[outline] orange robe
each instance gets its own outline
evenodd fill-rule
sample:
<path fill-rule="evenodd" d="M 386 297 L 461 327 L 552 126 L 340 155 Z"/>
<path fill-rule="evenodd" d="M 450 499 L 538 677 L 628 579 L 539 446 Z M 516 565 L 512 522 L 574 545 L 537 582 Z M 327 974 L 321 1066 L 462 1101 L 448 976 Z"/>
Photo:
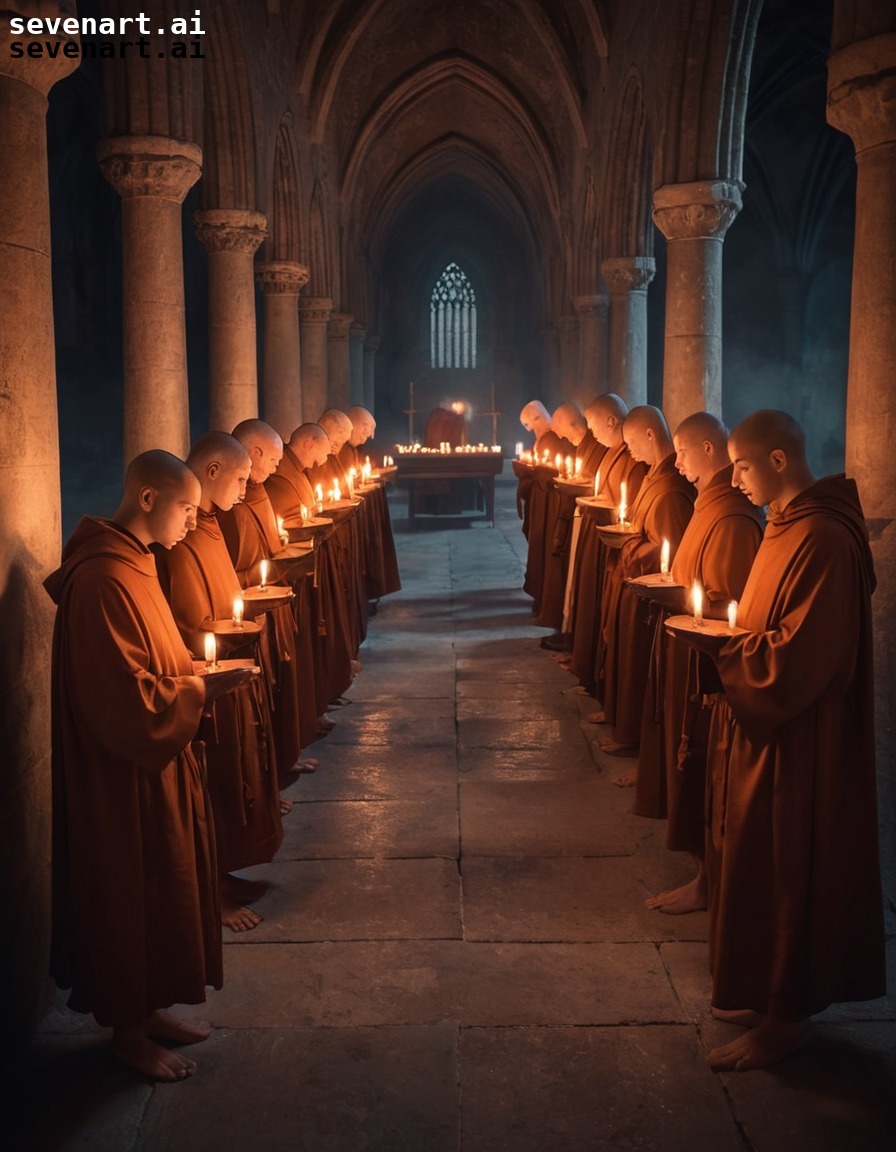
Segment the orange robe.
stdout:
<path fill-rule="evenodd" d="M 317 564 L 309 593 L 310 601 L 309 610 L 313 621 L 311 633 L 313 647 L 316 714 L 320 717 L 326 710 L 327 704 L 346 690 L 352 681 L 351 662 L 355 655 L 349 630 L 349 613 L 344 586 L 340 576 L 331 535 L 320 541 L 316 550 Z M 286 446 L 278 470 L 264 483 L 276 513 L 286 519 L 298 517 L 302 506 L 313 512 L 315 501 L 314 489 L 298 459 Z M 299 616 L 298 623 L 301 633 L 303 620 Z"/>
<path fill-rule="evenodd" d="M 549 429 L 536 439 L 532 452 L 535 461 L 541 461 L 544 453 L 548 452 L 548 458 L 552 466 L 558 453 L 565 456 L 571 453 L 572 447 L 565 439 L 561 439 L 556 433 Z M 527 469 L 525 475 L 519 477 L 517 489 L 517 511 L 523 523 L 522 528 L 524 536 L 528 539 L 530 528 L 530 519 L 529 502 L 534 480 L 534 469 Z"/>
<path fill-rule="evenodd" d="M 689 596 L 695 580 L 703 589 L 707 605 L 725 608 L 732 599 L 739 601 L 762 537 L 763 515 L 731 482 L 733 466 L 721 469 L 699 495 L 671 566 L 673 582 L 681 585 L 680 608 L 667 610 L 654 606 L 656 624 L 642 722 L 634 812 L 645 817 L 667 818 L 667 847 L 671 850 L 689 851 L 702 857 L 705 837 L 705 776 L 709 710 L 699 706 L 703 694 L 715 690 L 711 667 L 692 649 L 668 636 L 663 623 L 669 615 L 690 611 Z"/>
<path fill-rule="evenodd" d="M 855 483 L 841 476 L 819 480 L 776 515 L 769 510 L 768 525 L 740 603 L 738 623 L 749 631 L 726 642 L 717 659 L 725 699 L 712 711 L 707 869 L 710 888 L 710 952 L 714 1006 L 725 1009 L 750 1009 L 784 1019 L 803 1019 L 837 1002 L 877 998 L 885 993 L 885 981 L 874 754 L 873 663 L 870 596 L 874 586 L 873 563 Z"/>
<path fill-rule="evenodd" d="M 357 514 L 357 508 L 324 513 L 334 519 L 335 529 L 328 543 L 338 565 L 339 577 L 345 593 L 345 601 L 348 611 L 347 622 L 354 659 L 366 636 L 368 614 L 366 590 L 366 571 L 364 565 L 363 518 Z M 305 470 L 307 477 L 315 491 L 319 484 L 326 495 L 338 483 L 343 500 L 348 497 L 348 483 L 346 475 L 337 457 L 330 452 L 324 464 Z"/>
<path fill-rule="evenodd" d="M 45 581 L 58 610 L 53 643 L 53 934 L 51 974 L 62 988 L 71 987 L 70 1008 L 92 1013 L 102 1026 L 139 1024 L 156 1010 L 174 1003 L 202 1003 L 207 985 L 222 987 L 221 927 L 214 834 L 203 768 L 192 747 L 204 706 L 205 692 L 159 586 L 153 555 L 130 534 L 107 520 L 83 519 L 64 549 L 62 566 Z"/>
<path fill-rule="evenodd" d="M 290 604 L 284 604 L 269 610 L 266 615 L 268 623 L 259 640 L 259 657 L 268 684 L 280 782 L 283 787 L 291 780 L 290 772 L 301 752 L 303 727 L 310 743 L 317 728 L 313 683 L 313 665 L 309 646 L 301 647 L 295 615 Z M 260 561 L 269 558 L 282 547 L 274 510 L 264 485 L 250 480 L 247 485 L 245 499 L 226 512 L 218 512 L 218 520 L 238 579 L 242 588 L 258 584 L 260 577 Z"/>
<path fill-rule="evenodd" d="M 263 682 L 257 678 L 215 701 L 210 724 L 203 726 L 209 777 L 209 790 L 213 804 L 220 871 L 226 873 L 272 860 L 282 840 L 278 772 L 270 714 Z M 197 527 L 174 549 L 158 554 L 160 581 L 184 641 L 198 659 L 204 654 L 203 625 L 211 621 L 231 618 L 233 601 L 242 592 L 215 513 L 197 510 Z M 253 656 L 253 649 L 250 645 L 233 656 Z"/>
<path fill-rule="evenodd" d="M 632 538 L 627 540 L 607 566 L 602 607 L 602 627 L 605 645 L 602 692 L 602 701 L 608 723 L 614 724 L 616 741 L 621 744 L 637 744 L 640 737 L 642 707 L 647 684 L 652 635 L 649 625 L 649 608 L 625 583 L 627 578 L 659 571 L 662 540 L 669 539 L 672 550 L 676 550 L 693 511 L 695 489 L 674 467 L 675 454 L 671 453 L 645 477 L 631 506 Z"/>
<path fill-rule="evenodd" d="M 385 485 L 381 482 L 364 495 L 364 506 L 369 520 L 368 537 L 368 552 L 366 560 L 367 596 L 369 600 L 377 600 L 383 596 L 400 590 L 401 584 L 390 514 Z M 359 448 L 346 443 L 337 457 L 346 473 L 354 466 L 356 472 L 356 483 L 360 483 L 361 471 L 364 462 Z"/>
<path fill-rule="evenodd" d="M 594 693 L 596 686 L 596 673 L 603 663 L 603 646 L 600 628 L 600 610 L 604 576 L 608 560 L 608 551 L 603 545 L 597 532 L 597 526 L 612 523 L 613 514 L 610 510 L 593 506 L 582 509 L 583 519 L 577 555 L 576 595 L 573 605 L 571 625 L 572 637 L 572 656 L 570 669 L 584 687 Z M 634 501 L 647 470 L 646 464 L 635 462 L 623 442 L 619 447 L 607 450 L 600 463 L 600 495 L 606 497 L 613 507 L 618 507 L 621 496 L 621 483 L 626 482 L 628 504 Z"/>
<path fill-rule="evenodd" d="M 535 452 L 542 452 L 550 446 L 553 450 L 549 463 L 534 465 L 526 502 L 527 516 L 524 520 L 524 528 L 528 541 L 527 564 L 524 581 L 524 590 L 534 601 L 534 613 L 537 617 L 540 610 L 543 589 L 546 548 L 550 546 L 551 533 L 557 518 L 560 497 L 553 484 L 557 476 L 556 456 L 560 455 L 564 460 L 575 453 L 574 447 L 568 440 L 559 438 L 554 432 L 547 432 L 537 441 Z"/>

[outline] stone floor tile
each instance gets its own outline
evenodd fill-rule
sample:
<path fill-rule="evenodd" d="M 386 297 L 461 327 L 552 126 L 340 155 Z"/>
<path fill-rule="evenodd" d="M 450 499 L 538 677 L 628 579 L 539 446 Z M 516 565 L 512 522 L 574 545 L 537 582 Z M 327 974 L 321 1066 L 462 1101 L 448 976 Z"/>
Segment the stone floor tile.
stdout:
<path fill-rule="evenodd" d="M 457 857 L 459 852 L 456 805 L 449 794 L 439 793 L 397 800 L 310 802 L 297 804 L 284 821 L 284 838 L 277 858 L 281 860 L 304 859 L 387 857 Z"/>
<path fill-rule="evenodd" d="M 367 747 L 361 752 L 349 745 L 330 745 L 324 742 L 307 750 L 307 754 L 319 758 L 320 764 L 313 774 L 304 774 L 283 793 L 295 802 L 330 800 L 401 799 L 438 793 L 457 793 L 456 752 L 452 749 L 440 750 L 381 746 Z M 291 819 L 287 815 L 284 825 Z"/>
<path fill-rule="evenodd" d="M 372 715 L 359 714 L 351 718 L 352 723 L 339 723 L 338 715 L 333 718 L 337 720 L 336 726 L 327 738 L 329 745 L 349 744 L 360 749 L 374 745 L 430 747 L 450 747 L 456 738 L 454 717 L 420 716 L 399 716 L 390 721 L 384 719 L 382 712 L 378 710 Z"/>
<path fill-rule="evenodd" d="M 463 780 L 520 781 L 554 782 L 558 780 L 593 780 L 598 778 L 597 769 L 589 757 L 556 755 L 546 756 L 543 748 L 531 749 L 479 748 L 465 750 L 457 766 Z"/>

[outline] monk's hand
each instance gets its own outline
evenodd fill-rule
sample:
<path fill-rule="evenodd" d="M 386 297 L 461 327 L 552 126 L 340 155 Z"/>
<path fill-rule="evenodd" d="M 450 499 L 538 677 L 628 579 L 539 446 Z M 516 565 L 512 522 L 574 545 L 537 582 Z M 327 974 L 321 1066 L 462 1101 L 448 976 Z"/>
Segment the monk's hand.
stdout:
<path fill-rule="evenodd" d="M 219 697 L 236 690 L 258 674 L 257 668 L 252 667 L 223 670 L 208 674 L 204 677 L 206 689 L 206 702 L 211 703 Z"/>

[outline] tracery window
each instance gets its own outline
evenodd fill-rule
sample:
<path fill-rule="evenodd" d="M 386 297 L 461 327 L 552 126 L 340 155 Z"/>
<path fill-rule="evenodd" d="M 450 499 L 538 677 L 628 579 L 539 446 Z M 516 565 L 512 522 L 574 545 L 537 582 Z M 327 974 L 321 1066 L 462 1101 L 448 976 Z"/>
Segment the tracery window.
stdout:
<path fill-rule="evenodd" d="M 477 326 L 475 293 L 467 276 L 456 263 L 450 262 L 436 282 L 431 297 L 431 368 L 476 368 Z"/>

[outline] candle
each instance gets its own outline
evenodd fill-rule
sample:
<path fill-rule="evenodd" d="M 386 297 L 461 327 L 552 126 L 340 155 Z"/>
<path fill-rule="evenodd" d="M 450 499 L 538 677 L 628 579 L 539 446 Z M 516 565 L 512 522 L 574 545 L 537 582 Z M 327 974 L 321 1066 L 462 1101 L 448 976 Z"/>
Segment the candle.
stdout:
<path fill-rule="evenodd" d="M 738 602 L 735 600 L 731 600 L 728 605 L 727 611 L 728 625 L 729 629 L 734 630 L 736 626 L 736 622 L 738 606 Z"/>
<path fill-rule="evenodd" d="M 515 447 L 515 454 L 517 458 L 522 457 L 524 451 L 522 442 L 516 442 Z"/>
<path fill-rule="evenodd" d="M 269 563 L 267 559 L 263 559 L 260 563 L 260 581 L 259 588 L 264 589 L 266 585 L 268 573 Z"/>
<path fill-rule="evenodd" d="M 278 533 L 283 544 L 288 543 L 288 534 L 285 530 L 283 516 L 277 516 L 277 525 Z"/>
<path fill-rule="evenodd" d="M 557 453 L 555 457 L 555 468 L 559 474 L 562 469 L 562 464 L 563 462 L 561 453 Z"/>
<path fill-rule="evenodd" d="M 567 456 L 565 461 L 566 477 L 569 478 L 572 476 L 573 470 L 573 460 L 571 456 Z"/>
<path fill-rule="evenodd" d="M 357 473 L 356 469 L 353 467 L 349 469 L 347 480 L 348 479 L 349 498 L 354 497 L 354 490 Z"/>
<path fill-rule="evenodd" d="M 601 475 L 600 474 L 600 470 L 598 470 L 595 476 L 594 483 L 594 496 L 597 497 L 599 491 Z"/>
<path fill-rule="evenodd" d="M 216 640 L 213 633 L 206 633 L 204 639 L 204 647 L 205 657 L 208 671 L 216 671 Z"/>
<path fill-rule="evenodd" d="M 661 553 L 660 570 L 662 574 L 669 574 L 670 549 L 670 544 L 668 539 L 664 538 L 662 542 Z"/>
<path fill-rule="evenodd" d="M 323 489 L 321 484 L 317 484 L 315 490 L 317 510 L 319 514 L 323 509 Z"/>
<path fill-rule="evenodd" d="M 240 597 L 236 597 L 233 602 L 232 616 L 233 620 L 238 626 L 242 625 L 244 613 L 244 600 Z"/>
<path fill-rule="evenodd" d="M 338 503 L 341 499 L 341 489 L 338 481 L 335 481 L 333 489 L 333 500 Z"/>
<path fill-rule="evenodd" d="M 696 626 L 703 626 L 703 590 L 697 581 L 695 581 L 692 590 L 693 621 Z"/>
<path fill-rule="evenodd" d="M 581 475 L 583 466 L 583 461 L 581 458 L 577 458 L 575 462 L 575 475 L 578 479 Z"/>
<path fill-rule="evenodd" d="M 622 480 L 620 487 L 619 523 L 624 524 L 628 509 L 627 502 L 627 483 Z"/>
<path fill-rule="evenodd" d="M 301 518 L 303 523 L 306 523 L 309 517 L 308 508 L 304 505 L 300 505 L 300 512 Z"/>

